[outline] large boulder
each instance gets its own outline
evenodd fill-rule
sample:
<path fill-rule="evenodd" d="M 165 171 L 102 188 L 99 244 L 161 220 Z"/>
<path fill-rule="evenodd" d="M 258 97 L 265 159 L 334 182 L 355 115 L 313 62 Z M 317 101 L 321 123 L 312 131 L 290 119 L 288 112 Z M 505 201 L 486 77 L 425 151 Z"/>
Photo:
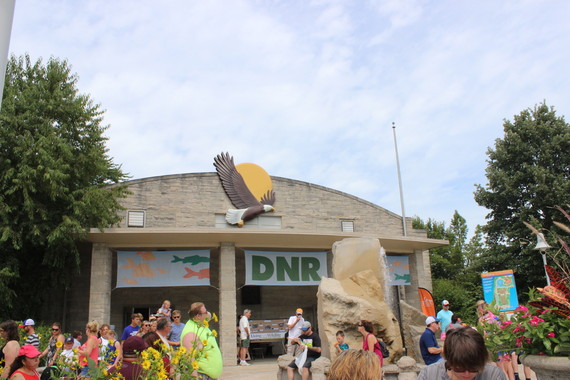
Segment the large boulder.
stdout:
<path fill-rule="evenodd" d="M 408 356 L 414 358 L 419 363 L 423 363 L 423 359 L 419 347 L 419 341 L 426 327 L 425 322 L 426 318 L 422 311 L 410 305 L 403 301 L 400 301 L 401 320 L 403 328 L 404 341 Z"/>
<path fill-rule="evenodd" d="M 383 339 L 390 351 L 390 356 L 386 362 L 391 362 L 403 355 L 403 346 L 398 321 L 390 308 L 385 301 L 384 293 L 385 289 L 384 285 L 386 268 L 378 239 L 368 238 L 348 239 L 337 242 L 333 245 L 332 278 L 322 278 L 317 295 L 318 304 L 319 332 L 322 342 L 323 355 L 332 359 L 336 357 L 336 351 L 333 345 L 336 340 L 336 332 L 342 330 L 345 334 L 345 341 L 351 348 L 362 348 L 362 336 L 357 329 L 357 323 L 361 320 L 368 320 L 374 323 L 377 337 Z"/>

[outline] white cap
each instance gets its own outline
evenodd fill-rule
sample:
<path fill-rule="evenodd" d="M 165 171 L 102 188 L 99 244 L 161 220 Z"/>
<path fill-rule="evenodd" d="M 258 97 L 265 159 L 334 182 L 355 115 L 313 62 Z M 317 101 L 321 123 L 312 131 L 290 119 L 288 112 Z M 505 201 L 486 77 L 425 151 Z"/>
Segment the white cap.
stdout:
<path fill-rule="evenodd" d="M 439 322 L 439 319 L 432 317 L 434 316 L 431 316 L 427 317 L 425 322 L 426 324 L 426 326 L 428 326 L 433 323 L 435 322 Z"/>
<path fill-rule="evenodd" d="M 442 305 L 449 305 L 449 301 L 447 300 L 443 300 L 442 303 Z"/>

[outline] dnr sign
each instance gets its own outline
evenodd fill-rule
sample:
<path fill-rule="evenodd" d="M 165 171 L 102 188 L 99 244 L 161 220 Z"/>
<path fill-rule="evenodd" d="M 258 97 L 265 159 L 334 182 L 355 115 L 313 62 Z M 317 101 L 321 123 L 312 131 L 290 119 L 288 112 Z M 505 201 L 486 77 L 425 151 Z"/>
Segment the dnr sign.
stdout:
<path fill-rule="evenodd" d="M 245 285 L 280 285 L 284 286 L 299 285 L 318 285 L 322 277 L 327 277 L 327 271 L 326 252 L 278 252 L 256 251 L 245 251 L 246 279 Z"/>

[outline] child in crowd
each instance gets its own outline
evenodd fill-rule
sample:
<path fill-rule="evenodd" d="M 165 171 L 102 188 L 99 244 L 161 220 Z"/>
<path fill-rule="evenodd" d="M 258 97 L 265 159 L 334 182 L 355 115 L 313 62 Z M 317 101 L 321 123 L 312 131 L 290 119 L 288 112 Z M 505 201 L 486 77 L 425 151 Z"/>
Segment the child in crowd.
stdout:
<path fill-rule="evenodd" d="M 336 339 L 337 341 L 334 345 L 338 353 L 339 353 L 350 348 L 348 344 L 344 342 L 345 335 L 343 331 L 339 330 L 336 334 Z"/>
<path fill-rule="evenodd" d="M 171 315 L 171 304 L 169 300 L 164 300 L 164 301 L 161 307 L 158 309 L 157 314 L 161 315 L 168 318 L 170 321 Z"/>

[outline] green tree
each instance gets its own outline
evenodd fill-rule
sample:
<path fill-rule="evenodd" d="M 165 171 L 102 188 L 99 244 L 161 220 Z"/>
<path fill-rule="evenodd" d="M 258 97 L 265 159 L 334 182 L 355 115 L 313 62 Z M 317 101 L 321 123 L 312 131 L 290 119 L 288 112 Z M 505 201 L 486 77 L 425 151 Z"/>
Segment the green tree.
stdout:
<path fill-rule="evenodd" d="M 522 222 L 526 222 L 549 229 L 553 226 L 553 217 L 556 211 L 551 207 L 570 203 L 570 125 L 565 122 L 563 117 L 557 116 L 554 109 L 543 103 L 514 116 L 514 121 L 504 120 L 504 138 L 495 140 L 495 148 L 488 148 L 488 165 L 486 169 L 487 185 L 477 185 L 475 193 L 475 202 L 491 210 L 482 231 L 486 234 L 488 249 L 480 258 L 481 268 L 489 271 L 505 269 L 514 269 L 516 276 L 519 293 L 532 286 L 544 286 L 545 277 L 540 255 L 532 249 L 536 240 Z"/>
<path fill-rule="evenodd" d="M 0 292 L 0 313 L 5 316 L 37 315 L 44 293 L 69 285 L 69 273 L 78 271 L 79 258 L 77 242 L 85 237 L 89 227 L 105 228 L 117 223 L 119 219 L 117 212 L 121 207 L 117 199 L 125 196 L 127 191 L 123 186 L 108 186 L 126 178 L 119 165 L 114 164 L 105 145 L 107 139 L 103 134 L 107 127 L 102 125 L 103 110 L 86 95 L 79 93 L 77 86 L 78 76 L 72 73 L 67 61 L 50 58 L 45 66 L 40 59 L 33 63 L 28 55 L 18 57 L 12 56 L 8 63 L 0 120 L 0 252 L 3 267 L 0 283 L 14 292 Z M 12 294 L 25 302 L 13 302 Z M 12 314 L 9 307 L 13 304 Z"/>
<path fill-rule="evenodd" d="M 434 278 L 453 278 L 462 272 L 465 266 L 464 251 L 468 228 L 465 220 L 456 210 L 452 218 L 449 229 L 445 227 L 445 223 L 433 220 L 430 218 L 425 222 L 418 217 L 414 217 L 412 221 L 413 228 L 426 230 L 427 238 L 444 239 L 449 241 L 449 246 L 435 248 L 430 250 L 431 271 Z"/>

